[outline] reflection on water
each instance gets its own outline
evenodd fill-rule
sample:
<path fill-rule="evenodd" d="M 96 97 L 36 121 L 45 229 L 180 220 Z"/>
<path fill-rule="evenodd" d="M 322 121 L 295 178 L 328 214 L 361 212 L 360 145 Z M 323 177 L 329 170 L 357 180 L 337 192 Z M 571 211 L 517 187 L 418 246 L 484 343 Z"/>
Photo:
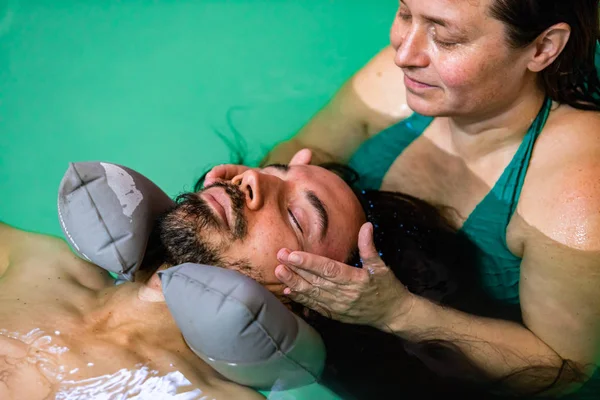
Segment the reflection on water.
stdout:
<path fill-rule="evenodd" d="M 20 362 L 24 361 L 31 365 L 36 366 L 39 371 L 47 378 L 49 382 L 60 382 L 64 377 L 64 367 L 57 363 L 56 356 L 68 351 L 68 348 L 52 344 L 52 337 L 38 328 L 36 328 L 23 335 L 16 332 L 11 332 L 5 329 L 0 329 L 0 335 L 21 342 L 27 346 L 26 354 L 19 360 L 16 359 L 6 363 L 17 366 Z"/>
<path fill-rule="evenodd" d="M 19 342 L 26 345 L 26 351 L 11 354 L 9 345 L 8 353 L 0 355 L 0 365 L 10 366 L 9 370 L 0 371 L 0 377 L 4 376 L 9 384 L 11 375 L 19 375 L 17 369 L 24 370 L 28 366 L 33 366 L 46 377 L 52 388 L 55 400 L 123 400 L 127 399 L 138 400 L 215 400 L 203 395 L 201 389 L 193 389 L 190 381 L 180 371 L 174 371 L 163 375 L 143 364 L 137 364 L 134 369 L 123 368 L 114 373 L 86 379 L 76 380 L 69 380 L 69 376 L 78 372 L 80 368 L 74 368 L 68 371 L 57 362 L 57 357 L 70 349 L 52 344 L 52 336 L 37 328 L 24 335 L 4 329 L 0 329 L 0 335 Z M 55 331 L 54 335 L 60 335 L 59 331 Z M 88 368 L 94 363 L 87 363 Z"/>
<path fill-rule="evenodd" d="M 77 381 L 71 381 L 63 380 L 56 395 L 55 400 L 81 400 L 85 399 L 104 400 L 129 399 L 143 400 L 158 399 L 197 400 L 209 400 L 206 396 L 202 396 L 200 388 L 178 394 L 179 389 L 192 385 L 190 381 L 186 379 L 184 375 L 177 371 L 169 373 L 163 376 L 159 376 L 158 372 L 140 364 L 134 370 L 122 369 L 113 374 Z"/>

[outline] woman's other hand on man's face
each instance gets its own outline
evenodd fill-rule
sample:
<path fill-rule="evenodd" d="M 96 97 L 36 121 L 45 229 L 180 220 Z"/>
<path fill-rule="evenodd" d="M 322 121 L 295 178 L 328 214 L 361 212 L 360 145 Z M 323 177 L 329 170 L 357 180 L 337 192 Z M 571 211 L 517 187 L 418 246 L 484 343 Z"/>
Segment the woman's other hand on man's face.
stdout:
<path fill-rule="evenodd" d="M 248 170 L 253 168 L 248 166 L 235 164 L 222 164 L 212 168 L 206 175 L 204 182 L 204 187 L 207 187 L 219 180 L 229 181 Z M 292 158 L 289 164 L 292 165 L 296 164 L 299 165 L 306 165 L 310 164 L 312 157 L 312 153 L 310 149 L 301 149 Z"/>
<path fill-rule="evenodd" d="M 368 222 L 361 227 L 359 235 L 359 250 L 363 268 L 356 268 L 327 258 L 304 252 L 291 252 L 287 249 L 281 249 L 277 254 L 280 264 L 276 269 L 275 274 L 287 287 L 284 292 L 290 299 L 316 311 L 327 317 L 346 323 L 369 325 L 385 331 L 394 321 L 407 315 L 411 308 L 413 296 L 397 278 L 381 259 L 373 243 L 373 225 Z"/>
<path fill-rule="evenodd" d="M 205 178 L 204 183 L 204 187 L 207 187 L 219 180 L 224 180 L 229 181 L 235 177 L 250 169 L 250 167 L 242 165 L 230 164 L 224 164 L 213 167 L 208 173 Z"/>

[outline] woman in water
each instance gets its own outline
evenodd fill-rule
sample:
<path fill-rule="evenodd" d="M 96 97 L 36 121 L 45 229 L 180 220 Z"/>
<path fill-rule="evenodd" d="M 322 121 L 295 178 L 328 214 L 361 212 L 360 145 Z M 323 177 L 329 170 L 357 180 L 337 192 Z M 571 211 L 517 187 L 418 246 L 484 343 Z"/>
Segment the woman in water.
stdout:
<path fill-rule="evenodd" d="M 403 283 L 389 274 L 381 259 L 370 260 L 372 273 L 356 274 L 351 266 L 300 252 L 280 251 L 278 276 L 288 287 L 289 298 L 341 321 L 371 326 L 408 339 L 451 340 L 489 380 L 510 377 L 507 389 L 514 393 L 562 394 L 577 391 L 581 396 L 593 391 L 594 378 L 581 389 L 582 382 L 594 374 L 600 353 L 600 241 L 600 136 L 600 84 L 594 62 L 598 33 L 598 0 L 427 0 L 401 0 L 391 31 L 391 43 L 345 84 L 332 99 L 296 136 L 278 146 L 266 156 L 264 164 L 289 161 L 293 154 L 304 162 L 347 161 L 361 174 L 360 187 L 396 191 L 457 210 L 450 224 L 475 244 L 477 270 L 487 294 L 505 304 L 519 306 L 523 323 L 483 317 L 438 305 L 405 289 Z M 207 179 L 231 178 L 247 167 L 230 165 L 214 168 Z"/>

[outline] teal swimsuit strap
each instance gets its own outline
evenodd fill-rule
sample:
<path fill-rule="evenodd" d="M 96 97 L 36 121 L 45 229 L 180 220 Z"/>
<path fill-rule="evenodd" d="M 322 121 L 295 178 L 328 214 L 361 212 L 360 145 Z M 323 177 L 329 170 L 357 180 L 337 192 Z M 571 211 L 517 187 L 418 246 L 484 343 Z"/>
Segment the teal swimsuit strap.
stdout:
<path fill-rule="evenodd" d="M 534 145 L 545 125 L 549 115 L 552 105 L 552 99 L 546 98 L 535 120 L 531 125 L 522 142 L 510 163 L 505 170 L 492 189 L 486 196 L 483 201 L 479 204 L 465 223 L 465 226 L 469 221 L 471 216 L 477 213 L 479 207 L 486 204 L 491 199 L 498 199 L 508 206 L 508 212 L 506 216 L 505 227 L 507 226 L 516 209 L 532 154 Z"/>
<path fill-rule="evenodd" d="M 357 186 L 361 189 L 367 189 L 376 190 L 380 189 L 383 179 L 385 175 L 399 155 L 417 138 L 418 138 L 429 125 L 434 118 L 414 113 L 406 119 L 382 131 L 366 141 L 352 157 L 348 165 L 360 172 L 360 178 Z"/>
<path fill-rule="evenodd" d="M 522 152 L 523 161 L 516 172 L 517 176 L 518 184 L 512 198 L 509 220 L 507 225 L 516 210 L 517 205 L 530 161 L 533 151 L 534 144 L 541 133 L 546 123 L 551 110 L 553 101 L 547 97 L 544 102 L 540 111 L 534 122 L 530 128 L 526 137 L 525 146 L 521 145 L 517 153 Z M 505 171 L 506 179 L 511 180 L 508 171 Z M 517 155 L 514 159 L 518 159 Z"/>
<path fill-rule="evenodd" d="M 546 98 L 536 118 L 530 127 L 513 158 L 491 190 L 477 206 L 469 216 L 460 230 L 461 234 L 466 235 L 477 247 L 476 255 L 482 276 L 484 286 L 493 297 L 514 304 L 519 303 L 519 287 L 521 259 L 510 252 L 506 239 L 506 230 L 517 206 L 535 143 L 543 129 L 548 117 L 552 104 L 551 99 Z"/>

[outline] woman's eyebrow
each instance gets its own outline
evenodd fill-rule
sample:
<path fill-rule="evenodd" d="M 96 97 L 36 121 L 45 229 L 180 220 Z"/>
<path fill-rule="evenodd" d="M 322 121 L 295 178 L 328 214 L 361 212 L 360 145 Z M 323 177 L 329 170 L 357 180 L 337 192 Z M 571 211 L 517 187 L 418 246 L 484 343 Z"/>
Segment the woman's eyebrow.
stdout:
<path fill-rule="evenodd" d="M 467 31 L 463 28 L 454 23 L 449 20 L 439 17 L 430 16 L 426 15 L 423 15 L 422 18 L 429 22 L 443 27 L 458 34 L 462 35 L 466 35 Z"/>
<path fill-rule="evenodd" d="M 428 15 L 422 15 L 422 18 L 429 22 L 443 27 L 447 29 L 455 32 L 461 35 L 465 35 L 467 34 L 466 30 L 447 19 L 439 17 Z M 399 5 L 402 6 L 404 3 L 404 1 L 399 1 Z"/>

